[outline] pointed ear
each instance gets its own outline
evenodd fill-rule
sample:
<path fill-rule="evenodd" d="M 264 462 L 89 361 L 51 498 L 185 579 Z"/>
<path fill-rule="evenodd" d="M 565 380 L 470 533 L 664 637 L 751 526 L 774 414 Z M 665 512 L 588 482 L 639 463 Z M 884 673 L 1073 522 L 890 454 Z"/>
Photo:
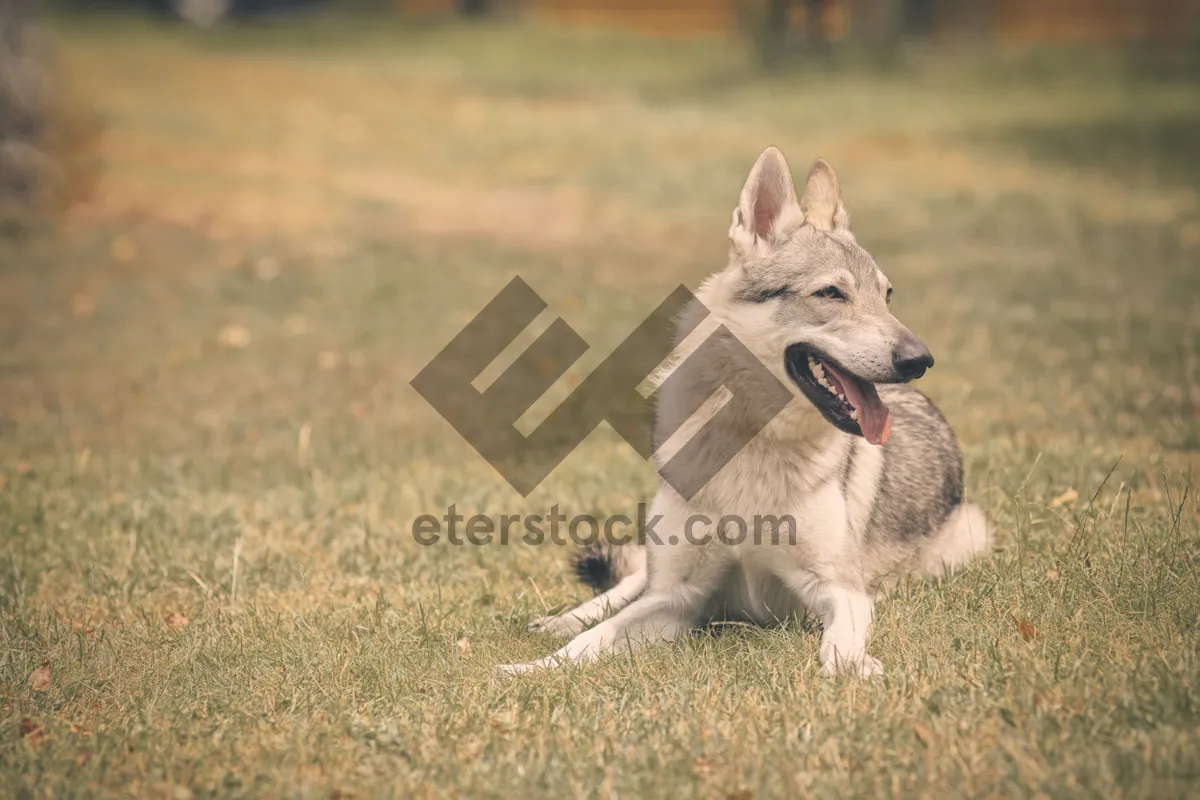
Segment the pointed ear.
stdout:
<path fill-rule="evenodd" d="M 729 234 L 735 245 L 745 252 L 772 248 L 788 229 L 800 223 L 803 217 L 796 196 L 789 167 L 782 153 L 773 145 L 762 153 L 751 170 L 741 193 L 738 205 L 733 212 L 733 219 Z"/>
<path fill-rule="evenodd" d="M 816 159 L 807 178 L 803 196 L 799 202 L 806 222 L 816 228 L 825 231 L 849 229 L 850 219 L 842 202 L 840 187 L 834 170 L 825 159 Z"/>

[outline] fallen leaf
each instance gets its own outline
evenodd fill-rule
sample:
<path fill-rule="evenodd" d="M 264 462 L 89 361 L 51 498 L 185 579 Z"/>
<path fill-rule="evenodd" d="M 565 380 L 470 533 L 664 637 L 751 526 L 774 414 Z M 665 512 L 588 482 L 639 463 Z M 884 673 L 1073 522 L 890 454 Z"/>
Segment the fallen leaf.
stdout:
<path fill-rule="evenodd" d="M 1057 508 L 1067 504 L 1072 503 L 1078 499 L 1078 492 L 1073 488 L 1069 488 L 1058 496 L 1053 499 L 1050 504 L 1050 508 Z"/>
<path fill-rule="evenodd" d="M 1059 697 L 1057 692 L 1047 693 L 1036 691 L 1032 693 L 1032 702 L 1035 710 L 1051 709 L 1056 708 L 1061 706 L 1061 697 Z"/>
<path fill-rule="evenodd" d="M 461 654 L 466 654 L 470 649 L 470 643 L 467 637 L 461 637 L 457 642 L 457 646 Z"/>
<path fill-rule="evenodd" d="M 64 620 L 64 622 L 69 622 L 72 630 L 89 636 L 94 635 L 94 629 L 81 620 Z"/>
<path fill-rule="evenodd" d="M 309 321 L 304 316 L 297 314 L 292 314 L 287 317 L 284 323 L 285 328 L 290 335 L 302 335 L 308 332 L 311 328 Z"/>
<path fill-rule="evenodd" d="M 271 281 L 278 277 L 281 273 L 281 269 L 277 260 L 269 256 L 264 256 L 258 260 L 255 266 L 255 274 L 258 279 L 265 282 Z"/>
<path fill-rule="evenodd" d="M 1010 615 L 1017 628 L 1019 634 L 1023 640 L 1027 642 L 1040 637 L 1040 633 L 1034 625 L 1028 621 L 1018 617 L 1014 613 Z"/>
<path fill-rule="evenodd" d="M 312 424 L 306 421 L 301 427 L 298 434 L 297 448 L 299 457 L 306 458 L 311 447 Z"/>
<path fill-rule="evenodd" d="M 173 630 L 177 631 L 181 630 L 189 625 L 190 621 L 185 615 L 172 612 L 167 615 L 165 619 L 166 625 Z"/>
<path fill-rule="evenodd" d="M 129 263 L 135 259 L 138 251 L 136 242 L 132 237 L 126 234 L 122 234 L 114 239 L 111 245 L 110 250 L 111 255 L 114 260 L 121 263 Z"/>
<path fill-rule="evenodd" d="M 912 728 L 913 732 L 925 747 L 932 747 L 935 741 L 935 737 L 932 731 L 927 727 L 919 723 L 913 723 Z"/>
<path fill-rule="evenodd" d="M 1200 244 L 1200 222 L 1193 221 L 1182 226 L 1179 232 L 1180 239 L 1187 244 Z"/>
<path fill-rule="evenodd" d="M 45 738 L 45 733 L 39 724 L 27 718 L 22 718 L 19 724 L 19 731 L 22 738 L 26 743 L 33 747 L 39 746 Z"/>
<path fill-rule="evenodd" d="M 238 269 L 244 262 L 244 258 L 238 250 L 228 247 L 221 250 L 218 256 L 218 264 L 223 270 L 232 271 Z"/>
<path fill-rule="evenodd" d="M 81 319 L 85 319 L 89 318 L 93 315 L 95 308 L 95 302 L 92 296 L 85 292 L 78 292 L 71 297 L 70 304 L 71 310 L 74 316 Z"/>
<path fill-rule="evenodd" d="M 232 323 L 222 328 L 218 335 L 218 342 L 223 346 L 233 349 L 242 349 L 248 346 L 251 340 L 251 335 L 249 330 L 244 326 L 236 323 Z"/>
<path fill-rule="evenodd" d="M 49 665 L 45 664 L 37 669 L 29 675 L 27 682 L 31 690 L 40 692 L 48 690 L 51 684 L 51 673 Z"/>
<path fill-rule="evenodd" d="M 321 370 L 326 371 L 331 371 L 335 369 L 340 365 L 342 358 L 341 354 L 337 350 L 331 349 L 324 349 L 318 355 L 318 364 Z"/>

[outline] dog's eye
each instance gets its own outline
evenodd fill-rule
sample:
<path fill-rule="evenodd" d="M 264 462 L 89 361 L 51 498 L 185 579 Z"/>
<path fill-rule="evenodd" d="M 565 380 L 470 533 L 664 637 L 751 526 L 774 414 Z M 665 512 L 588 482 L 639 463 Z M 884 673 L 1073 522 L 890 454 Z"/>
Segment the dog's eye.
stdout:
<path fill-rule="evenodd" d="M 785 285 L 776 289 L 763 291 L 753 297 L 753 301 L 759 303 L 765 302 L 771 299 L 782 296 L 790 292 L 790 286 Z"/>
<path fill-rule="evenodd" d="M 814 293 L 814 296 L 828 299 L 846 301 L 846 296 L 841 290 L 834 286 L 828 286 Z"/>

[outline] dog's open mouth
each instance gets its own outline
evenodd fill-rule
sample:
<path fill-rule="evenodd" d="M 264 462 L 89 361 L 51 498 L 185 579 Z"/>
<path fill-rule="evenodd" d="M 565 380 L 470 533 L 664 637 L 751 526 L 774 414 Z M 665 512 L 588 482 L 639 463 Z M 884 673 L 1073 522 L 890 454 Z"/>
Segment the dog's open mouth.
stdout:
<path fill-rule="evenodd" d="M 848 433 L 861 436 L 874 445 L 885 445 L 891 434 L 891 413 L 880 399 L 874 384 L 856 376 L 824 354 L 800 344 L 788 346 L 785 355 L 787 372 L 808 399 L 833 425 Z"/>

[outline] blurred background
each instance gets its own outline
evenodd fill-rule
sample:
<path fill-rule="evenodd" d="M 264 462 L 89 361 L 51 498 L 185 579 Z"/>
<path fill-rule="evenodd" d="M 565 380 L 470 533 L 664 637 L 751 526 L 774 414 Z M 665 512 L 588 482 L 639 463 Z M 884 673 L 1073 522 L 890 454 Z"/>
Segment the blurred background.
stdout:
<path fill-rule="evenodd" d="M 828 794 L 882 796 L 879 781 L 922 780 L 932 796 L 1014 793 L 1097 794 L 1171 775 L 1195 743 L 1195 517 L 1180 479 L 1200 463 L 1200 4 L 1194 0 L 585 0 L 0 0 L 0 772 L 30 793 L 207 794 L 370 796 L 441 780 L 464 794 L 495 794 L 498 786 L 607 786 L 637 797 L 715 785 L 716 796 L 749 797 L 740 787 L 826 787 Z M 488 683 L 490 666 L 546 653 L 547 641 L 524 634 L 524 620 L 582 599 L 565 548 L 415 546 L 411 520 L 456 503 L 460 513 L 626 514 L 655 490 L 654 471 L 610 431 L 599 431 L 526 500 L 519 497 L 409 388 L 409 380 L 516 274 L 550 305 L 529 338 L 559 315 L 592 347 L 525 420 L 534 423 L 681 282 L 691 287 L 725 264 L 729 216 L 752 162 L 769 143 L 781 147 L 799 176 L 821 155 L 836 167 L 856 234 L 895 284 L 894 312 L 931 347 L 938 364 L 922 381 L 963 441 L 969 493 L 996 521 L 1002 548 L 992 564 L 920 602 L 956 608 L 929 630 L 903 624 L 912 597 L 883 605 L 879 635 L 889 670 L 919 669 L 923 701 L 900 699 L 885 755 L 863 692 L 848 715 L 829 692 L 801 696 L 816 639 L 746 634 L 717 640 L 722 658 L 650 656 L 648 673 L 541 696 Z M 728 662 L 763 686 L 760 706 L 725 693 Z M 977 639 L 988 654 L 977 681 L 953 672 Z M 644 686 L 644 715 L 599 718 Z M 1082 536 L 1104 482 L 1102 534 Z M 701 761 L 690 746 L 717 731 L 723 743 Z M 808 739 L 836 745 L 830 767 L 805 748 Z M 1066 706 L 1091 719 L 1053 728 Z M 1046 734 L 1026 733 L 1021 721 L 1046 718 Z M 810 772 L 780 785 L 780 764 Z M 815 715 L 799 735 L 794 709 Z"/>
<path fill-rule="evenodd" d="M 754 157 L 767 143 L 781 145 L 798 173 L 821 154 L 838 168 L 861 238 L 908 287 L 906 310 L 953 341 L 986 338 L 991 360 L 1008 354 L 1055 370 L 1096 370 L 1095 356 L 1136 334 L 1092 331 L 1083 317 L 1145 302 L 1145 327 L 1192 321 L 1188 262 L 1200 237 L 1195 201 L 1199 146 L 1200 4 L 1193 0 L 656 0 L 328 0 L 4 1 L 0 8 L 0 191 L 7 370 L 5 419 L 49 444 L 86 422 L 130 447 L 123 425 L 169 429 L 169 437 L 197 435 L 195 422 L 215 436 L 294 434 L 301 417 L 356 410 L 317 430 L 362 423 L 408 426 L 420 413 L 405 381 L 516 271 L 541 281 L 538 291 L 557 293 L 571 322 L 601 346 L 678 282 L 692 283 L 722 264 L 727 213 Z M 1137 401 L 1138 419 L 1118 426 L 1127 435 L 1146 431 L 1147 411 L 1164 413 L 1163 433 L 1194 438 L 1187 381 Z M 1056 418 L 1046 384 L 1025 375 L 996 390 L 1030 400 L 1035 418 Z M 1095 413 L 1116 413 L 1112 398 L 1147 385 L 1136 379 L 1073 399 Z M 300 406 L 287 421 L 265 419 L 253 391 Z M 982 383 L 1010 378 L 994 365 L 976 377 Z M 1191 341 L 1181 329 L 1162 333 L 1163 342 Z M 1139 363 L 1156 351 L 1129 341 Z M 153 405 L 158 417 L 132 413 L 139 402 Z M 1011 322 L 1035 328 L 1032 339 L 1014 332 Z M 208 406 L 238 403 L 234 417 Z"/>

